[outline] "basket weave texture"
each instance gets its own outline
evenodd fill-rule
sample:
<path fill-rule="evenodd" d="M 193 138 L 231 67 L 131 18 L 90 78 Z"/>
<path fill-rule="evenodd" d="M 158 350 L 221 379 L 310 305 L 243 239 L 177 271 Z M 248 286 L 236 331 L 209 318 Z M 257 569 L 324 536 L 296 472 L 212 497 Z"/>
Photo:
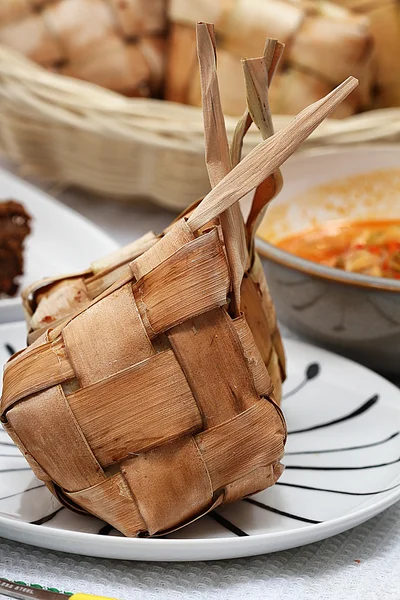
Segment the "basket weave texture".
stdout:
<path fill-rule="evenodd" d="M 282 472 L 281 460 L 286 438 L 286 425 L 278 404 L 285 371 L 285 359 L 274 310 L 259 259 L 254 252 L 254 234 L 259 218 L 282 184 L 279 167 L 358 84 L 351 77 L 330 94 L 302 112 L 287 128 L 274 136 L 268 103 L 268 88 L 284 48 L 275 40 L 267 40 L 263 57 L 246 61 L 244 67 L 249 106 L 236 130 L 234 141 L 229 152 L 216 75 L 214 31 L 209 24 L 198 24 L 198 44 L 205 132 L 206 160 L 212 192 L 173 223 L 159 239 L 149 236 L 72 278 L 31 288 L 24 298 L 33 331 L 39 332 L 49 319 L 52 324 L 28 348 L 12 357 L 5 367 L 0 416 L 5 427 L 37 475 L 65 505 L 100 517 L 128 536 L 158 534 L 180 527 L 223 503 L 231 502 L 273 485 Z M 252 120 L 260 128 L 264 141 L 241 161 L 241 142 Z M 246 223 L 239 207 L 239 200 L 255 189 L 254 199 Z"/>
<path fill-rule="evenodd" d="M 99 87 L 49 72 L 5 47 L 0 47 L 0 152 L 19 164 L 24 175 L 36 175 L 54 183 L 62 189 L 72 185 L 118 200 L 131 202 L 140 197 L 150 198 L 161 206 L 180 211 L 209 191 L 210 186 L 204 162 L 204 135 L 201 109 L 161 100 L 128 98 Z M 304 143 L 303 149 L 316 149 L 327 145 L 340 146 L 363 143 L 400 140 L 400 109 L 394 108 L 371 111 L 340 120 L 327 119 Z M 259 141 L 259 132 L 251 127 L 244 141 L 244 154 L 248 153 Z M 293 117 L 276 115 L 274 119 L 275 128 L 279 130 L 288 124 Z M 231 140 L 237 123 L 236 118 L 226 117 L 227 137 Z"/>
<path fill-rule="evenodd" d="M 232 320 L 225 307 L 230 284 L 229 270 L 218 232 L 215 228 L 189 241 L 169 258 L 135 283 L 132 271 L 60 328 L 48 330 L 25 351 L 9 362 L 5 371 L 2 411 L 6 416 L 5 428 L 24 454 L 35 474 L 69 507 L 81 507 L 107 521 L 126 535 L 151 534 L 171 529 L 224 502 L 229 502 L 272 485 L 280 475 L 285 433 L 284 420 L 277 405 L 284 368 L 284 356 L 275 315 L 258 258 L 242 283 L 242 316 Z"/>
<path fill-rule="evenodd" d="M 201 109 L 176 103 L 145 98 L 131 98 L 65 75 L 80 75 L 72 70 L 73 63 L 86 70 L 80 76 L 129 95 L 158 93 L 163 60 L 168 54 L 160 48 L 166 18 L 162 0 L 3 0 L 0 4 L 0 94 L 0 152 L 21 166 L 23 175 L 35 175 L 53 182 L 60 188 L 75 186 L 119 200 L 133 201 L 137 198 L 149 198 L 163 206 L 179 211 L 209 191 L 210 187 L 204 163 L 203 127 Z M 276 130 L 287 124 L 291 114 L 328 91 L 347 73 L 360 76 L 362 86 L 339 108 L 342 116 L 367 107 L 380 109 L 324 123 L 305 143 L 305 148 L 400 139 L 400 108 L 382 108 L 400 104 L 399 65 L 400 38 L 397 28 L 399 6 L 396 0 L 335 0 L 341 7 L 328 2 L 276 0 L 200 0 L 171 0 L 168 6 L 170 26 L 167 95 L 179 100 L 199 104 L 200 99 L 195 52 L 194 24 L 195 18 L 217 20 L 220 77 L 223 100 L 232 102 L 235 113 L 244 106 L 243 83 L 239 58 L 261 50 L 266 34 L 286 41 L 287 51 L 271 99 L 273 112 L 285 113 L 274 118 Z M 258 132 L 252 129 L 246 137 L 245 154 L 259 142 Z M 226 118 L 228 137 L 232 138 L 237 119 Z M 50 70 L 46 70 L 22 55 L 40 62 Z M 90 6 L 102 5 L 102 10 L 90 12 Z"/>

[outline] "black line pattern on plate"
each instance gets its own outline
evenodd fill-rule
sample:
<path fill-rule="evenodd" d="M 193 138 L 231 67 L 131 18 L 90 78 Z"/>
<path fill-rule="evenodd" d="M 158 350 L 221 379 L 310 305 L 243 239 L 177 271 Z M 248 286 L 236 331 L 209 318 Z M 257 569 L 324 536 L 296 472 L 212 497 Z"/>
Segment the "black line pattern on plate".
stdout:
<path fill-rule="evenodd" d="M 51 521 L 56 515 L 62 511 L 66 507 L 60 507 L 60 508 L 53 512 L 37 520 L 33 521 L 30 522 L 30 524 L 38 525 L 42 525 Z"/>
<path fill-rule="evenodd" d="M 363 414 L 375 405 L 379 399 L 379 395 L 375 394 L 355 410 L 348 414 L 325 423 L 322 423 L 301 429 L 289 432 L 289 435 L 304 433 L 340 424 Z M 309 486 L 300 484 L 294 484 L 278 481 L 276 485 L 288 488 L 295 488 L 304 490 L 351 496 L 371 496 L 391 491 L 399 487 L 400 483 L 390 488 L 369 492 L 354 492 Z M 317 524 L 323 522 L 317 520 L 284 511 L 268 505 L 253 498 L 245 498 L 243 501 L 274 514 L 307 524 Z M 387 443 L 400 435 L 399 430 L 385 439 L 357 446 L 323 450 L 308 450 L 293 452 L 287 452 L 286 455 L 295 455 L 352 451 L 381 445 Z M 287 465 L 286 470 L 343 471 L 377 468 L 394 464 L 400 462 L 400 458 L 391 462 L 357 467 L 331 467 L 295 465 Z M 321 365 L 317 362 L 311 362 L 306 367 L 303 380 L 291 390 L 284 395 L 283 400 L 297 395 L 311 381 L 317 378 L 321 373 Z M 229 520 L 214 510 L 209 516 L 218 524 L 239 537 L 245 537 L 249 535 Z M 62 507 L 49 514 L 30 523 L 37 525 L 42 525 L 51 521 L 65 507 Z M 46 486 L 41 484 L 17 493 L 4 496 L 0 501 L 15 497 Z M 105 523 L 98 531 L 98 535 L 105 536 L 112 535 L 114 527 Z M 24 468 L 0 470 L 0 474 L 22 471 L 30 471 L 29 467 Z M 15 351 L 11 344 L 5 344 L 5 348 L 11 356 Z M 0 442 L 1 446 L 17 447 L 11 442 Z M 1 427 L 0 433 L 7 434 Z M 3 455 L 9 457 L 15 455 Z"/>
<path fill-rule="evenodd" d="M 373 396 L 358 408 L 354 411 L 344 416 L 325 423 L 315 425 L 305 428 L 288 432 L 288 435 L 291 435 L 308 432 L 332 426 L 346 421 L 354 418 L 364 413 L 371 408 L 377 403 L 380 395 L 376 394 Z"/>
<path fill-rule="evenodd" d="M 342 452 L 351 451 L 368 448 L 377 446 L 382 445 L 386 443 L 399 436 L 400 432 L 397 432 L 382 440 L 375 442 L 356 446 L 340 448 L 329 449 L 321 450 L 316 449 L 316 450 L 297 451 L 289 452 L 285 452 L 285 456 L 303 455 Z"/>
<path fill-rule="evenodd" d="M 252 498 L 245 498 L 243 501 L 251 504 L 268 511 L 273 513 L 299 521 L 311 524 L 318 524 L 322 522 L 297 515 L 283 511 L 265 504 Z"/>
<path fill-rule="evenodd" d="M 8 343 L 5 343 L 4 345 L 7 352 L 11 357 L 16 351 L 12 345 Z"/>
<path fill-rule="evenodd" d="M 282 396 L 282 400 L 285 400 L 290 397 L 296 394 L 308 384 L 308 382 L 316 378 L 320 373 L 321 368 L 319 363 L 315 362 L 309 364 L 306 369 L 305 373 L 304 378 L 299 384 L 287 393 Z"/>
<path fill-rule="evenodd" d="M 8 499 L 22 495 L 31 491 L 46 487 L 45 484 L 40 484 L 42 485 L 38 485 L 31 488 L 26 489 L 21 492 L 17 492 L 6 496 L 0 497 L 0 501 L 6 500 Z"/>
<path fill-rule="evenodd" d="M 22 455 L 18 454 L 0 454 L 0 458 L 25 458 Z"/>
<path fill-rule="evenodd" d="M 370 492 L 351 492 L 343 490 L 337 490 L 326 488 L 322 488 L 297 484 L 282 482 L 278 481 L 275 485 L 286 487 L 294 488 L 313 491 L 318 491 L 343 495 L 356 496 L 367 496 L 376 495 L 397 489 L 400 485 L 400 483 L 389 488 L 381 490 Z"/>
<path fill-rule="evenodd" d="M 29 467 L 25 467 L 21 468 L 5 469 L 0 469 L 0 474 L 7 473 L 17 472 L 26 471 L 31 471 L 31 468 Z"/>
<path fill-rule="evenodd" d="M 379 468 L 392 465 L 400 462 L 400 458 L 390 461 L 386 463 L 382 463 L 374 465 L 356 466 L 345 467 L 325 466 L 314 466 L 292 465 L 285 465 L 285 470 L 302 470 L 325 471 L 349 471 L 370 469 L 375 468 Z"/>
<path fill-rule="evenodd" d="M 218 513 L 214 511 L 208 514 L 215 521 L 219 524 L 239 537 L 245 537 L 249 535 L 238 527 L 229 521 L 229 520 L 222 516 Z"/>
<path fill-rule="evenodd" d="M 98 531 L 98 535 L 107 536 L 113 530 L 113 526 L 109 525 L 110 524 L 106 524 Z"/>

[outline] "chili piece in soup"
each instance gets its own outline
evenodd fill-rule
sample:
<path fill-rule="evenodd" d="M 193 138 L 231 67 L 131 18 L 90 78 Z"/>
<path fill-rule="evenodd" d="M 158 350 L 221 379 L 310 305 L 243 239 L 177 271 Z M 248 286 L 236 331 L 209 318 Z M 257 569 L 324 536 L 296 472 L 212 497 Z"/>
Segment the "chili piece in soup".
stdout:
<path fill-rule="evenodd" d="M 389 221 L 350 222 L 338 221 L 331 221 L 313 229 L 284 239 L 277 243 L 278 247 L 302 258 L 325 265 L 351 272 L 381 277 L 400 279 L 400 221 Z"/>

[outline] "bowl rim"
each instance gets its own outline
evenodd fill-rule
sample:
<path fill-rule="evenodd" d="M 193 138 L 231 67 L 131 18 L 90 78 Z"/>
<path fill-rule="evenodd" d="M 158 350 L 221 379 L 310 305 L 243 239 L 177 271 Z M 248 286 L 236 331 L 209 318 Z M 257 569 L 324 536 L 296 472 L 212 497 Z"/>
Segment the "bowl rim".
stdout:
<path fill-rule="evenodd" d="M 377 277 L 348 272 L 304 259 L 279 248 L 256 234 L 255 243 L 256 248 L 261 257 L 266 258 L 276 263 L 296 271 L 304 273 L 314 277 L 359 288 L 375 289 L 379 291 L 400 292 L 400 280 Z M 363 153 L 393 151 L 400 151 L 400 146 L 392 143 L 382 142 L 374 144 L 366 143 L 356 145 L 352 144 L 341 148 L 334 146 L 320 147 L 307 149 L 302 153 L 291 158 L 291 163 L 297 163 L 320 156 L 324 157 L 338 154 L 359 152 Z"/>
<path fill-rule="evenodd" d="M 297 256 L 279 248 L 263 239 L 257 235 L 255 242 L 256 248 L 261 257 L 269 259 L 273 262 L 296 271 L 298 271 L 314 277 L 359 288 L 374 289 L 379 291 L 400 292 L 400 280 L 386 278 L 347 272 L 343 270 L 323 265 Z"/>

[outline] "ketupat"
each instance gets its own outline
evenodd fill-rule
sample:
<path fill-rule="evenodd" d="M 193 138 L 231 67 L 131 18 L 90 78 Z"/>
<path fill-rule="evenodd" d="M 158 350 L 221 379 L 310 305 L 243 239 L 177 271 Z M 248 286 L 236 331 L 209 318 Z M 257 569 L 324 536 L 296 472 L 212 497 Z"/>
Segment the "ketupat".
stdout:
<path fill-rule="evenodd" d="M 366 110 L 400 105 L 400 71 L 396 59 L 400 50 L 400 9 L 397 0 L 212 0 L 70 0 L 3 0 L 0 4 L 0 44 L 8 45 L 52 71 L 89 81 L 129 96 L 161 97 L 186 104 L 201 105 L 201 97 L 196 64 L 195 22 L 200 18 L 216 22 L 219 56 L 219 75 L 223 108 L 227 114 L 238 115 L 244 108 L 243 80 L 238 58 L 259 54 L 266 35 L 278 38 L 288 46 L 270 96 L 272 112 L 279 114 L 294 114 L 332 89 L 349 74 L 359 77 L 361 85 L 333 114 L 337 117 L 344 117 Z M 169 49 L 169 61 L 165 61 L 167 45 Z"/>
<path fill-rule="evenodd" d="M 199 19 L 214 20 L 218 46 L 218 71 L 224 112 L 230 115 L 239 115 L 245 108 L 244 86 L 240 62 L 241 57 L 258 55 L 267 36 L 277 38 L 286 45 L 284 56 L 278 68 L 270 95 L 270 105 L 273 114 L 294 114 L 330 91 L 350 74 L 360 78 L 360 87 L 334 111 L 333 116 L 344 117 L 371 108 L 373 47 L 368 17 L 326 1 L 291 0 L 216 0 L 212 2 L 193 0 L 171 0 L 169 7 L 170 30 L 169 39 L 169 55 L 165 84 L 165 96 L 168 100 L 201 106 L 201 93 L 196 62 L 196 47 L 194 23 Z"/>
<path fill-rule="evenodd" d="M 167 25 L 165 0 L 59 0 L 55 2 L 51 0 L 2 0 L 0 8 L 0 43 L 11 47 L 50 70 L 69 76 L 89 81 L 129 96 L 147 97 L 160 95 L 164 74 L 165 34 Z"/>
<path fill-rule="evenodd" d="M 210 25 L 200 24 L 198 28 L 206 132 L 207 164 L 213 189 L 204 199 L 175 222 L 156 242 L 151 236 L 140 243 L 149 245 L 132 262 L 119 266 L 118 278 L 102 292 L 99 285 L 95 298 L 86 300 L 81 309 L 67 317 L 58 314 L 59 324 L 46 330 L 29 348 L 11 358 L 5 367 L 1 415 L 2 423 L 26 457 L 34 472 L 64 504 L 79 511 L 85 510 L 103 519 L 128 536 L 161 534 L 184 525 L 224 503 L 231 502 L 275 484 L 280 475 L 287 428 L 276 400 L 284 372 L 284 359 L 273 307 L 267 292 L 264 275 L 253 246 L 254 209 L 250 211 L 251 219 L 245 224 L 240 212 L 231 210 L 244 195 L 256 188 L 257 212 L 261 211 L 279 187 L 279 167 L 358 84 L 351 77 L 326 97 L 301 112 L 286 128 L 268 138 L 269 108 L 255 79 L 259 72 L 249 65 L 246 78 L 254 76 L 254 86 L 249 86 L 249 109 L 238 128 L 232 155 L 240 159 L 240 141 L 253 117 L 266 139 L 231 170 L 226 155 L 227 146 L 216 79 L 213 30 Z M 264 72 L 273 75 L 275 52 L 280 53 L 280 45 L 271 42 L 266 45 Z M 79 281 L 88 283 L 89 272 L 83 273 Z M 213 132 L 219 137 L 213 146 Z"/>
<path fill-rule="evenodd" d="M 357 15 L 362 15 L 368 18 L 370 30 L 374 46 L 372 69 L 372 77 L 373 91 L 371 108 L 380 108 L 396 106 L 400 106 L 400 63 L 399 59 L 400 51 L 400 6 L 398 0 L 333 0 L 338 4 L 350 9 Z"/>

